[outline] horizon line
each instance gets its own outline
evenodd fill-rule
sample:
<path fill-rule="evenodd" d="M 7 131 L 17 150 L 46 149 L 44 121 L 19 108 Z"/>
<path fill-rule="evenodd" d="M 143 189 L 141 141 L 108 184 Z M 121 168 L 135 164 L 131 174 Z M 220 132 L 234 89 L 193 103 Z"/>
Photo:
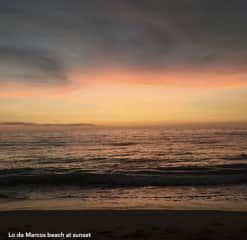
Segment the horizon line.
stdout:
<path fill-rule="evenodd" d="M 43 122 L 45 123 L 39 122 L 33 122 L 13 121 L 8 121 L 0 122 L 0 125 L 11 126 L 19 125 L 20 126 L 72 126 L 92 126 L 90 127 L 96 126 L 94 127 L 103 126 L 131 126 L 135 127 L 142 126 L 172 126 L 204 126 L 221 125 L 225 126 L 240 125 L 246 125 L 247 127 L 247 120 L 243 120 L 241 121 L 207 121 L 187 122 L 182 122 L 184 121 L 178 122 L 179 121 L 173 122 L 151 122 L 147 123 L 133 122 L 127 123 L 129 122 L 123 123 L 112 123 L 114 122 L 108 123 L 98 123 L 100 124 L 92 123 L 85 123 L 81 122 L 73 123 L 67 123 L 47 122 Z"/>

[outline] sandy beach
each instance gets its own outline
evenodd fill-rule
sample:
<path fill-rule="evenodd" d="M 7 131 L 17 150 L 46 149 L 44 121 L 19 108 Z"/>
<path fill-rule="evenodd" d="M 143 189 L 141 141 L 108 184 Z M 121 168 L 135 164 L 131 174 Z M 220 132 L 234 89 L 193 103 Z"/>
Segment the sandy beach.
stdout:
<path fill-rule="evenodd" d="M 0 214 L 0 235 L 1 239 L 10 239 L 11 234 L 24 233 L 28 233 L 29 238 L 24 236 L 22 239 L 41 239 L 42 235 L 38 238 L 31 234 L 63 233 L 80 233 L 85 235 L 74 235 L 79 239 L 90 239 L 87 237 L 91 236 L 91 239 L 170 239 L 193 239 L 197 240 L 210 239 L 247 239 L 247 212 L 231 212 L 209 211 L 182 211 L 144 210 L 81 210 L 79 211 L 10 211 L 6 212 L 2 211 Z M 58 236 L 55 238 L 51 237 L 47 239 L 67 239 Z"/>

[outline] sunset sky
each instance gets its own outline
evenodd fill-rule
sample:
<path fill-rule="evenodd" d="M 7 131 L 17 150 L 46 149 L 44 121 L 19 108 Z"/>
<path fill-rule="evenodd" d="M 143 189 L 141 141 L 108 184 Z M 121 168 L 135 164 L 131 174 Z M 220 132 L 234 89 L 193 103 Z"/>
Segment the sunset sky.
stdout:
<path fill-rule="evenodd" d="M 243 0 L 94 0 L 46 0 L 38 1 L 18 0 L 6 1 L 0 0 L 0 122 L 15 121 L 46 123 L 74 123 L 87 122 L 99 124 L 150 124 L 200 122 L 227 122 L 247 120 L 247 2 Z"/>

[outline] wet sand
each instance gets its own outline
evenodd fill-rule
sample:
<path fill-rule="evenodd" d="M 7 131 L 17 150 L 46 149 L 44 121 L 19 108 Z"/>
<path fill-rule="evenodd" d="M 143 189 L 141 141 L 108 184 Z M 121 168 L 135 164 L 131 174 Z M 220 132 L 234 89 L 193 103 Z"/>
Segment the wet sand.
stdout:
<path fill-rule="evenodd" d="M 53 238 L 39 238 L 35 237 L 9 238 L 8 234 L 11 234 L 20 232 L 24 234 L 27 232 L 33 234 L 42 233 L 40 234 L 55 233 L 85 233 L 84 237 L 90 232 L 92 238 L 85 238 L 79 237 L 74 239 L 147 239 L 155 240 L 156 239 L 192 239 L 196 240 L 217 239 L 217 240 L 224 239 L 230 240 L 243 239 L 247 239 L 247 212 L 232 212 L 210 211 L 189 211 L 143 210 L 80 210 L 78 211 L 4 211 L 0 212 L 0 239 L 71 239 L 73 238 L 63 238 L 59 237 Z"/>

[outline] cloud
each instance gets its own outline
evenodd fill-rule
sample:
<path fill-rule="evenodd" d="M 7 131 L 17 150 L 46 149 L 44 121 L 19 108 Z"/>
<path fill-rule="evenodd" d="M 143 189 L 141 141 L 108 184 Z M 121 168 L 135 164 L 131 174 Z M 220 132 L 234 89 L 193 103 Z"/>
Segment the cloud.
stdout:
<path fill-rule="evenodd" d="M 13 75 L 18 81 L 35 82 L 48 82 L 59 85 L 65 83 L 67 73 L 75 71 L 92 71 L 96 69 L 116 66 L 120 68 L 166 71 L 182 71 L 186 70 L 197 71 L 203 70 L 210 71 L 222 71 L 231 69 L 233 72 L 245 69 L 247 62 L 247 32 L 246 27 L 247 17 L 246 13 L 247 3 L 242 0 L 231 0 L 227 1 L 219 0 L 212 1 L 196 0 L 152 0 L 87 0 L 83 1 L 77 0 L 69 1 L 65 0 L 41 1 L 24 0 L 20 1 L 16 0 L 6 1 L 0 0 L 0 59 L 2 67 L 0 69 L 0 82 L 8 75 Z M 43 75 L 49 76 L 44 80 Z M 12 69 L 14 63 L 16 71 Z"/>
<path fill-rule="evenodd" d="M 59 84 L 64 85 L 67 81 L 63 67 L 59 64 L 57 60 L 51 57 L 47 54 L 41 51 L 34 50 L 30 49 L 0 48 L 0 62 L 1 82 L 10 81 L 14 81 L 18 82 L 20 81 L 28 83 L 35 83 L 36 80 L 39 83 L 53 85 Z"/>

